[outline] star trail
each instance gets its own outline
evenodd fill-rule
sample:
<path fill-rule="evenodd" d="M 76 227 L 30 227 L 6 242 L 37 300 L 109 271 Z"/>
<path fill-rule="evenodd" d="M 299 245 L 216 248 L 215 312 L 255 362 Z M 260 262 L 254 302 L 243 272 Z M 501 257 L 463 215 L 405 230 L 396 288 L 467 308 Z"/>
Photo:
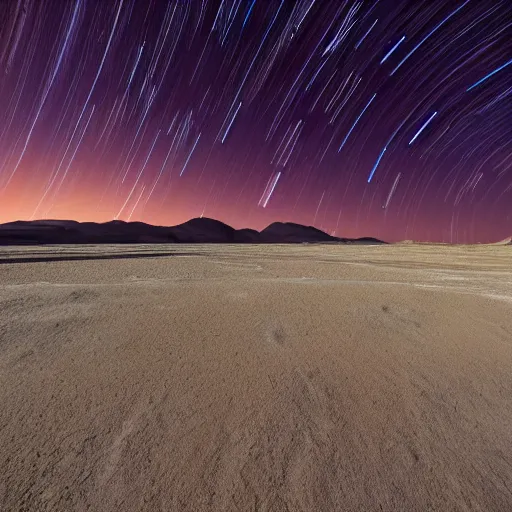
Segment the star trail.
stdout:
<path fill-rule="evenodd" d="M 173 225 L 201 215 L 216 218 L 236 227 L 261 228 L 277 220 L 313 225 L 337 236 L 373 236 L 392 241 L 407 239 L 464 243 L 496 241 L 512 234 L 512 9 L 511 0 L 346 0 L 342 1 L 298 0 L 147 1 L 133 0 L 5 0 L 0 7 L 0 223 L 18 219 L 61 218 L 101 222 L 116 219 Z"/>

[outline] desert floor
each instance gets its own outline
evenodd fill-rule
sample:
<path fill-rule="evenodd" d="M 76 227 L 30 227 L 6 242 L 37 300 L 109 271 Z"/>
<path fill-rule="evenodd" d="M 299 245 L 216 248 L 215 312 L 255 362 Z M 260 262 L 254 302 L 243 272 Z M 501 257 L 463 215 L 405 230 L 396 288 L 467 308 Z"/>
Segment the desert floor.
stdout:
<path fill-rule="evenodd" d="M 420 245 L 368 246 L 305 245 L 297 246 L 142 246 L 13 247 L 0 249 L 0 511 L 111 511 L 180 510 L 345 511 L 512 510 L 512 246 L 453 247 Z"/>

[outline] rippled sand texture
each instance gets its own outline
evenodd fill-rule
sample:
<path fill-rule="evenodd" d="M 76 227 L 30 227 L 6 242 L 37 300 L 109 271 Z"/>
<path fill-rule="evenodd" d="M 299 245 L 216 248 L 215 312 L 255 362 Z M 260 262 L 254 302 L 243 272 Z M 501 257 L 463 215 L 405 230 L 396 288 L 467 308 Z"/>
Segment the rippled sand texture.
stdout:
<path fill-rule="evenodd" d="M 0 509 L 42 511 L 248 510 L 279 511 L 512 510 L 512 246 L 453 247 L 414 245 L 378 246 L 178 246 L 3 248 L 0 257 Z"/>

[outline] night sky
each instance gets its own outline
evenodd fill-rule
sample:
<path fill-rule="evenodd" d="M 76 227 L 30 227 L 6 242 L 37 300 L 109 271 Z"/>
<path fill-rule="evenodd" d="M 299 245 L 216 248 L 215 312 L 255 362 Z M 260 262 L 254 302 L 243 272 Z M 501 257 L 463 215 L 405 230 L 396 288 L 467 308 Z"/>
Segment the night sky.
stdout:
<path fill-rule="evenodd" d="M 512 234 L 512 0 L 275 0 L 174 0 L 2 0 L 0 8 L 0 220 L 55 218 L 102 222 L 114 219 L 173 225 L 201 215 L 218 219 L 236 227 L 261 228 L 276 220 L 313 225 L 337 236 L 374 236 L 390 241 L 406 239 L 452 242 L 493 242 Z"/>

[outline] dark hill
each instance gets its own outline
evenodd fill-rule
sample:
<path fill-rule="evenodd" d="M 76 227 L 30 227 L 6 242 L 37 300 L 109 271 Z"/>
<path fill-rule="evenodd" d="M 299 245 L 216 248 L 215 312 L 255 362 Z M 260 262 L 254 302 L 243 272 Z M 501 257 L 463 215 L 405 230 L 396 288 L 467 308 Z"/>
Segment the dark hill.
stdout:
<path fill-rule="evenodd" d="M 263 243 L 292 243 L 315 242 L 332 242 L 339 241 L 339 239 L 331 236 L 320 230 L 311 226 L 306 226 L 289 222 L 276 222 L 271 224 L 260 232 L 260 238 Z"/>
<path fill-rule="evenodd" d="M 211 218 L 194 218 L 182 224 L 168 228 L 180 242 L 187 243 L 229 243 L 235 241 L 235 229 L 228 225 L 219 221 L 212 219 Z"/>
<path fill-rule="evenodd" d="M 235 232 L 235 243 L 260 243 L 261 239 L 260 238 L 260 233 L 256 230 L 248 228 L 237 230 Z"/>

